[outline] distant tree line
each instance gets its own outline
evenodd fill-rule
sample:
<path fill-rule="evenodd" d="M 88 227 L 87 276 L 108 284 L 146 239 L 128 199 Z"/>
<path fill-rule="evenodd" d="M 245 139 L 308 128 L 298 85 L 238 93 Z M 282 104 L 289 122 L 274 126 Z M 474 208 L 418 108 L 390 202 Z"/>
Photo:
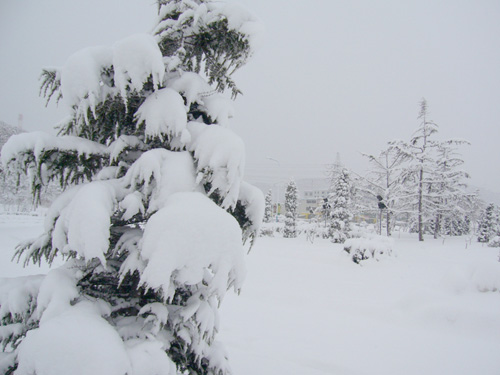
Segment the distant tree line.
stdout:
<path fill-rule="evenodd" d="M 442 235 L 461 235 L 469 233 L 472 220 L 476 218 L 479 207 L 478 194 L 468 191 L 466 181 L 470 176 L 463 168 L 464 161 L 458 147 L 470 144 L 465 140 L 451 139 L 441 141 L 437 139 L 438 125 L 429 119 L 428 104 L 424 98 L 420 103 L 420 109 L 418 117 L 421 123 L 408 141 L 401 140 L 388 142 L 386 147 L 377 155 L 366 154 L 372 168 L 365 177 L 359 179 L 359 189 L 363 192 L 377 198 L 380 216 L 385 215 L 386 234 L 390 236 L 397 220 L 403 218 L 408 222 L 410 230 L 417 233 L 420 241 L 424 241 L 424 234 L 431 234 L 436 238 Z"/>
<path fill-rule="evenodd" d="M 368 160 L 371 168 L 364 177 L 350 170 L 337 163 L 329 169 L 329 194 L 316 209 L 315 215 L 321 217 L 326 229 L 322 235 L 337 243 L 343 243 L 351 236 L 352 228 L 351 223 L 355 217 L 367 215 L 376 220 L 378 233 L 390 236 L 397 225 L 417 234 L 420 241 L 424 241 L 424 234 L 431 235 L 435 238 L 442 236 L 456 236 L 470 234 L 478 225 L 482 228 L 478 221 L 487 214 L 482 212 L 484 204 L 478 197 L 478 192 L 471 191 L 467 185 L 468 174 L 463 167 L 465 163 L 459 149 L 470 143 L 464 140 L 454 139 L 438 140 L 439 127 L 430 117 L 427 100 L 423 99 L 419 104 L 418 126 L 409 139 L 389 141 L 377 155 L 363 154 Z M 296 230 L 297 202 L 296 204 L 297 186 L 291 183 L 286 187 L 285 205 L 286 211 L 285 237 L 295 237 Z M 267 194 L 265 222 L 273 222 L 272 207 L 272 191 Z M 492 237 L 496 230 L 484 229 L 484 238 Z M 491 223 L 496 220 L 488 219 Z"/>

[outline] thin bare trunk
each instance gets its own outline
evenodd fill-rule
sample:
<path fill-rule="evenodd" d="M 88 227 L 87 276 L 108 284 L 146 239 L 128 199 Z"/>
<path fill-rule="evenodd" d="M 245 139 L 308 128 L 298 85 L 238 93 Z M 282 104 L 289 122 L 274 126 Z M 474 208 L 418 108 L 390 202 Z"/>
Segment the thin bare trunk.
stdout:
<path fill-rule="evenodd" d="M 383 210 L 379 209 L 379 213 L 378 222 L 379 222 L 378 233 L 380 236 L 382 233 L 382 211 Z"/>
<path fill-rule="evenodd" d="M 421 168 L 420 171 L 419 176 L 418 197 L 418 227 L 419 241 L 424 241 L 423 230 L 423 222 L 422 218 L 423 200 L 423 168 Z"/>
<path fill-rule="evenodd" d="M 439 234 L 440 218 L 440 213 L 436 214 L 434 229 L 434 239 L 437 239 Z"/>
<path fill-rule="evenodd" d="M 386 211 L 386 227 L 387 225 L 386 232 L 388 237 L 391 236 L 390 225 L 390 213 L 388 208 Z"/>

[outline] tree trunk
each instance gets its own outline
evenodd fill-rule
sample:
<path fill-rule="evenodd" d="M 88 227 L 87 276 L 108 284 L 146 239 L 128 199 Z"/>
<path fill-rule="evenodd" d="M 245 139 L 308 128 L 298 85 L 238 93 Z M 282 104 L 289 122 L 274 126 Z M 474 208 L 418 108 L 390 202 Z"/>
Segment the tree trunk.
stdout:
<path fill-rule="evenodd" d="M 420 169 L 419 177 L 418 194 L 418 227 L 419 241 L 424 241 L 423 231 L 422 212 L 423 206 L 422 202 L 423 198 L 423 169 Z"/>
<path fill-rule="evenodd" d="M 386 211 L 386 232 L 388 237 L 391 236 L 390 225 L 390 213 L 388 208 Z"/>
<path fill-rule="evenodd" d="M 437 214 L 436 215 L 434 227 L 434 239 L 437 239 L 439 234 L 440 219 L 440 215 L 439 213 Z"/>
<path fill-rule="evenodd" d="M 379 209 L 378 222 L 379 226 L 378 224 L 378 229 L 377 234 L 380 235 L 382 234 L 382 211 L 383 210 Z"/>

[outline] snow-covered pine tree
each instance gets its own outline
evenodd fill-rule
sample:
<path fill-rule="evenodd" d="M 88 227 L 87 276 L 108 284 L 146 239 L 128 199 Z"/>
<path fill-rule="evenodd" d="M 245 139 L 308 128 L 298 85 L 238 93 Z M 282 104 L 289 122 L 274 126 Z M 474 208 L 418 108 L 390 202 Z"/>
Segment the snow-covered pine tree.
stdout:
<path fill-rule="evenodd" d="M 268 223 L 272 222 L 273 215 L 272 204 L 272 189 L 270 189 L 265 197 L 265 206 L 264 217 L 263 221 L 266 223 Z"/>
<path fill-rule="evenodd" d="M 465 203 L 466 209 L 466 222 L 468 234 L 473 233 L 477 233 L 478 226 L 484 210 L 485 205 L 483 201 L 479 197 L 479 191 L 476 191 L 468 197 Z"/>
<path fill-rule="evenodd" d="M 351 209 L 351 180 L 347 169 L 343 168 L 339 172 L 335 174 L 331 184 L 328 201 L 331 206 L 331 211 L 329 217 L 329 222 L 328 237 L 335 243 L 344 243 L 346 239 L 350 237 L 350 222 L 353 216 Z"/>
<path fill-rule="evenodd" d="M 460 236 L 464 235 L 469 234 L 470 230 L 470 220 L 467 215 L 462 215 L 455 216 L 448 216 L 444 217 L 441 221 L 440 229 L 440 233 L 447 236 Z"/>
<path fill-rule="evenodd" d="M 466 186 L 465 179 L 469 177 L 468 173 L 461 169 L 464 162 L 461 156 L 457 151 L 457 146 L 470 143 L 454 139 L 436 143 L 436 166 L 432 185 L 430 188 L 435 195 L 435 199 L 434 238 L 437 238 L 443 231 L 443 221 L 446 221 L 447 228 L 446 232 L 451 233 L 461 232 L 459 221 L 465 220 L 468 197 L 472 194 L 466 192 Z"/>
<path fill-rule="evenodd" d="M 298 201 L 298 189 L 296 184 L 293 178 L 287 185 L 285 193 L 285 217 L 284 238 L 293 238 L 297 237 L 297 228 L 296 228 Z"/>
<path fill-rule="evenodd" d="M 430 222 L 434 220 L 436 216 L 436 194 L 432 189 L 432 185 L 435 181 L 436 163 L 435 151 L 438 143 L 431 137 L 438 132 L 438 127 L 433 121 L 429 120 L 427 101 L 423 98 L 420 104 L 420 109 L 418 117 L 420 124 L 415 132 L 409 142 L 399 141 L 389 143 L 400 152 L 404 154 L 408 160 L 406 167 L 401 176 L 401 180 L 405 185 L 406 190 L 405 195 L 408 197 L 405 210 L 413 214 L 416 222 L 416 228 L 419 237 L 419 241 L 423 241 L 425 228 L 429 226 Z"/>
<path fill-rule="evenodd" d="M 479 223 L 478 230 L 478 236 L 477 238 L 478 242 L 486 243 L 490 241 L 494 236 L 500 235 L 499 220 L 497 214 L 497 210 L 496 206 L 491 202 L 484 211 Z"/>
<path fill-rule="evenodd" d="M 259 190 L 243 181 L 244 144 L 227 126 L 231 113 L 230 102 L 220 92 L 229 87 L 234 95 L 238 91 L 230 77 L 233 71 L 244 64 L 251 51 L 255 31 L 260 28 L 251 15 L 237 6 L 218 1 L 190 0 L 159 0 L 159 22 L 154 34 L 134 35 L 119 41 L 111 47 L 94 47 L 76 52 L 61 69 L 44 70 L 41 93 L 64 100 L 72 110 L 71 119 L 63 125 L 57 138 L 40 132 L 13 136 L 1 151 L 4 165 L 29 171 L 35 196 L 45 184 L 57 178 L 65 191 L 52 205 L 45 220 L 45 233 L 18 246 L 17 253 L 25 262 L 63 264 L 44 276 L 3 280 L 0 286 L 1 339 L 4 349 L 0 372 L 10 374 L 154 375 L 193 374 L 226 374 L 230 372 L 225 351 L 215 339 L 218 328 L 218 307 L 229 287 L 239 292 L 245 275 L 243 243 L 254 237 L 263 216 L 264 200 Z"/>

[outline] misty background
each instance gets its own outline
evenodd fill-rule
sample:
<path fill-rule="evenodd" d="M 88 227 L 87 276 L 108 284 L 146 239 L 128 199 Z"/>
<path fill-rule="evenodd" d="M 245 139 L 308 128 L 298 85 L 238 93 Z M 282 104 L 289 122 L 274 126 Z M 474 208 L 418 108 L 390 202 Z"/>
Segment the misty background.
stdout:
<path fill-rule="evenodd" d="M 364 1 L 346 2 L 312 0 L 307 2 L 286 0 L 239 0 L 261 19 L 266 29 L 259 49 L 248 64 L 235 74 L 235 81 L 244 94 L 236 99 L 232 129 L 242 137 L 247 147 L 246 181 L 263 185 L 281 184 L 292 178 L 325 178 L 326 167 L 337 160 L 362 175 L 369 166 L 360 153 L 378 154 L 391 139 L 409 139 L 418 126 L 419 101 L 427 98 L 431 118 L 439 127 L 438 139 L 458 138 L 468 140 L 472 144 L 461 148 L 466 170 L 471 174 L 470 184 L 485 191 L 500 192 L 499 107 L 500 89 L 500 3 L 492 0 L 470 1 Z M 62 101 L 57 107 L 52 101 L 45 109 L 45 100 L 38 97 L 40 71 L 45 66 L 62 66 L 70 55 L 86 46 L 109 45 L 131 34 L 150 31 L 155 22 L 157 9 L 154 0 L 88 0 L 84 2 L 71 0 L 3 0 L 0 5 L 0 120 L 16 126 L 22 113 L 22 125 L 25 130 L 44 130 L 49 132 L 66 114 Z"/>

